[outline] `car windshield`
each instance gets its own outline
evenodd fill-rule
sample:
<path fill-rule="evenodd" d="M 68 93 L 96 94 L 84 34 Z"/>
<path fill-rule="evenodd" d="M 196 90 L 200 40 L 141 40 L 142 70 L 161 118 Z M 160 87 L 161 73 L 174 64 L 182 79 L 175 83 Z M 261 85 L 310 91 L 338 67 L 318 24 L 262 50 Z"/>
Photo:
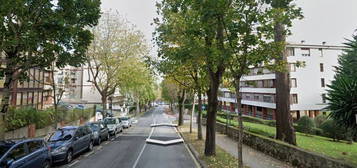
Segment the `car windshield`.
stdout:
<path fill-rule="evenodd" d="M 94 131 L 98 131 L 100 127 L 99 126 L 99 125 L 95 123 L 91 123 L 90 125 L 89 123 L 89 127 Z"/>
<path fill-rule="evenodd" d="M 0 145 L 0 158 L 12 147 L 8 145 L 7 145 Z"/>
<path fill-rule="evenodd" d="M 124 121 L 129 120 L 129 118 L 127 117 L 122 117 L 121 120 Z"/>
<path fill-rule="evenodd" d="M 60 129 L 53 133 L 49 139 L 50 142 L 59 141 L 63 141 L 65 136 L 68 135 L 73 135 L 75 131 L 75 129 Z"/>
<path fill-rule="evenodd" d="M 115 124 L 116 123 L 115 119 L 111 118 L 107 118 L 109 119 L 105 119 L 105 123 L 108 124 Z"/>

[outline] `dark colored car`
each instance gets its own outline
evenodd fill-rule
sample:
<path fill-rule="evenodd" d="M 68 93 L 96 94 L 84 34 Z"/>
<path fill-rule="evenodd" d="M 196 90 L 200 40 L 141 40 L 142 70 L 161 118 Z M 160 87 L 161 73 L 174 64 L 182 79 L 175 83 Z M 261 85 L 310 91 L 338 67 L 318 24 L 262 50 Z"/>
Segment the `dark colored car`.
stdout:
<path fill-rule="evenodd" d="M 3 168 L 47 168 L 51 167 L 51 159 L 50 150 L 42 139 L 25 139 L 27 140 L 5 141 L 0 141 L 0 167 Z"/>
<path fill-rule="evenodd" d="M 48 140 L 48 145 L 49 145 L 51 149 L 52 161 L 55 162 L 64 162 L 68 163 L 72 161 L 74 155 L 76 155 L 86 150 L 91 151 L 93 148 L 93 138 L 92 131 L 89 126 L 67 126 L 59 129 L 50 136 Z"/>
<path fill-rule="evenodd" d="M 98 145 L 104 140 L 109 140 L 110 135 L 109 134 L 109 130 L 105 125 L 103 122 L 91 122 L 86 124 L 87 125 L 92 129 L 93 133 L 93 137 L 95 144 L 99 144 Z"/>

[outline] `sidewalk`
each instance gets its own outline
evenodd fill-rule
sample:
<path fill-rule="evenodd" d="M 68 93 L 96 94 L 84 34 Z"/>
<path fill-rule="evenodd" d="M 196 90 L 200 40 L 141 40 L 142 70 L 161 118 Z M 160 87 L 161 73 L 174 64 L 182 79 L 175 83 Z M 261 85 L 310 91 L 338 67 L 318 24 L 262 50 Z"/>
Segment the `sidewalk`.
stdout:
<path fill-rule="evenodd" d="M 243 146 L 243 164 L 249 167 L 254 168 L 291 168 L 293 167 L 283 162 L 265 154 L 258 151 L 248 146 L 244 145 Z M 231 154 L 235 157 L 238 158 L 238 143 L 227 136 L 223 134 L 216 132 L 216 145 L 217 145 L 227 152 Z M 206 127 L 202 126 L 203 135 L 205 138 L 206 132 Z M 197 125 L 198 124 L 194 123 L 194 131 L 198 132 L 197 131 Z M 184 122 L 189 124 L 189 120 Z M 188 129 L 190 128 L 185 128 Z"/>

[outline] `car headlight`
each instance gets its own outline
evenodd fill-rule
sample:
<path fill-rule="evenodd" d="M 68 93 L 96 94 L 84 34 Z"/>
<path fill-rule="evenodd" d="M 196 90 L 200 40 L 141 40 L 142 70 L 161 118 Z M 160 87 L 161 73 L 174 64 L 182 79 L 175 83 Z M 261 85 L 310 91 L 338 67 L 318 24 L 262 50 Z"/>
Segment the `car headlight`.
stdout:
<path fill-rule="evenodd" d="M 57 148 L 52 152 L 57 153 L 66 152 L 68 148 L 67 146 L 62 146 Z"/>
<path fill-rule="evenodd" d="M 93 132 L 94 137 L 97 138 L 99 136 L 98 132 Z"/>

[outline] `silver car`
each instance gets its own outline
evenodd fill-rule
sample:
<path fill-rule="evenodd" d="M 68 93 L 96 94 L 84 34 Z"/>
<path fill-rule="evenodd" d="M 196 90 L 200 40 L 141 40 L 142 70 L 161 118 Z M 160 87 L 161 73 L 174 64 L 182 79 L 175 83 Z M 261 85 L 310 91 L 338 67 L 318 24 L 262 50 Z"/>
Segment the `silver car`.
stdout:
<path fill-rule="evenodd" d="M 109 134 L 112 135 L 116 135 L 118 133 L 123 131 L 123 127 L 120 121 L 119 120 L 119 119 L 112 117 L 108 117 L 104 119 L 104 122 L 107 127 L 109 130 Z"/>
<path fill-rule="evenodd" d="M 124 128 L 128 128 L 132 126 L 132 122 L 130 117 L 121 117 L 118 119 L 120 119 Z"/>

